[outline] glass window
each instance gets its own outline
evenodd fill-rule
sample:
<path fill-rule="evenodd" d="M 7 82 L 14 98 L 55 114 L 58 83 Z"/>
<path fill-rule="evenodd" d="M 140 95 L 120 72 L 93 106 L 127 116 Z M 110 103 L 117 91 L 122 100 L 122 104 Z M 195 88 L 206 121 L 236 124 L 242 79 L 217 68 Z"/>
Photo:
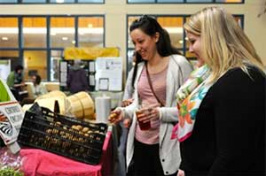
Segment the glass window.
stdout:
<path fill-rule="evenodd" d="M 104 0 L 78 0 L 78 3 L 104 3 Z"/>
<path fill-rule="evenodd" d="M 167 30 L 170 36 L 171 41 L 173 46 L 177 48 L 183 48 L 183 17 L 157 17 L 158 22 L 160 23 L 163 28 Z M 139 18 L 139 16 L 130 16 L 128 19 L 128 26 L 130 26 L 134 20 Z M 134 48 L 134 46 L 130 37 L 130 33 L 128 31 L 128 47 L 130 48 Z"/>
<path fill-rule="evenodd" d="M 73 3 L 76 1 L 74 0 L 50 0 L 51 3 L 60 3 L 58 4 L 63 3 Z"/>
<path fill-rule="evenodd" d="M 59 47 L 61 48 L 75 46 L 75 28 L 74 23 L 75 25 L 75 19 L 72 17 L 52 17 L 51 20 L 51 26 L 50 35 L 51 43 L 51 47 Z"/>
<path fill-rule="evenodd" d="M 242 0 L 216 0 L 216 2 L 223 3 L 241 3 L 244 1 Z"/>
<path fill-rule="evenodd" d="M 126 2 L 131 3 L 140 3 L 138 4 L 143 3 L 242 3 L 245 1 L 243 0 L 129 0 Z"/>
<path fill-rule="evenodd" d="M 159 23 L 160 23 L 162 27 L 168 31 L 171 41 L 172 45 L 177 48 L 183 48 L 183 17 L 158 17 L 157 19 Z"/>
<path fill-rule="evenodd" d="M 179 2 L 183 3 L 185 1 L 183 0 L 158 0 L 158 3 L 177 3 L 175 2 L 181 3 Z"/>
<path fill-rule="evenodd" d="M 46 22 L 46 18 L 44 17 L 24 17 L 23 20 L 23 30 L 22 28 L 23 33 L 23 37 L 24 47 L 35 47 L 33 48 L 40 47 L 46 47 L 46 39 L 47 33 Z"/>
<path fill-rule="evenodd" d="M 184 17 L 182 16 L 178 17 L 172 16 L 156 16 L 157 20 L 163 28 L 167 30 L 169 34 L 169 36 L 171 40 L 171 44 L 176 48 L 182 53 L 184 40 L 183 38 L 184 34 L 183 29 L 183 25 Z M 131 71 L 130 70 L 132 67 L 132 57 L 134 49 L 134 45 L 132 42 L 130 35 L 129 28 L 128 30 L 128 40 L 127 63 L 127 71 Z M 128 19 L 128 29 L 132 23 L 132 22 L 140 17 L 141 16 L 129 16 Z"/>
<path fill-rule="evenodd" d="M 18 47 L 18 19 L 14 17 L 11 18 L 7 17 L 3 17 L 1 18 L 0 19 L 0 46 L 1 48 Z"/>
<path fill-rule="evenodd" d="M 0 0 L 0 3 L 17 3 L 18 0 Z"/>
<path fill-rule="evenodd" d="M 4 60 L 5 64 L 8 59 L 11 63 L 11 68 L 14 68 L 16 65 L 21 64 L 25 65 L 25 76 L 26 80 L 30 81 L 30 73 L 37 71 L 41 75 L 42 79 L 50 81 L 59 81 L 59 62 L 62 58 L 64 49 L 66 47 L 104 47 L 104 17 L 99 15 L 95 16 L 87 16 L 83 15 L 81 16 L 21 16 L 14 17 L 12 16 L 0 16 L 0 60 Z M 49 32 L 50 36 L 48 36 L 48 28 Z M 22 24 L 20 29 L 19 24 Z M 19 42 L 21 39 L 22 43 Z M 15 56 L 12 55 L 13 52 Z"/>
<path fill-rule="evenodd" d="M 46 0 L 22 0 L 22 3 L 46 3 Z"/>
<path fill-rule="evenodd" d="M 25 50 L 27 51 L 24 51 L 24 60 L 23 58 L 24 64 L 24 80 L 27 81 L 31 81 L 31 72 L 36 72 L 41 76 L 42 80 L 47 80 L 47 52 L 45 51 Z"/>
<path fill-rule="evenodd" d="M 60 69 L 59 68 L 59 64 L 62 59 L 63 54 L 63 50 L 52 50 L 51 52 L 51 56 L 50 69 L 49 74 L 50 72 L 50 80 L 53 81 L 59 81 L 59 73 Z"/>
<path fill-rule="evenodd" d="M 186 33 L 184 32 L 183 25 L 189 18 L 190 17 L 186 15 L 180 16 L 156 16 L 157 21 L 159 22 L 162 27 L 168 31 L 171 41 L 173 46 L 179 50 L 181 54 L 182 54 L 186 57 L 195 65 L 196 61 L 196 56 L 192 53 L 189 52 L 189 43 L 187 40 Z M 132 55 L 134 50 L 134 46 L 131 39 L 130 34 L 128 29 L 128 36 L 127 53 L 127 72 L 129 72 L 132 66 Z M 134 20 L 139 18 L 141 16 L 128 16 L 128 28 L 131 27 L 130 26 Z M 235 18 L 239 25 L 243 28 L 242 24 L 243 20 L 243 16 L 241 15 L 235 15 Z"/>
<path fill-rule="evenodd" d="M 7 78 L 7 77 L 12 70 L 14 70 L 15 66 L 17 66 L 19 63 L 19 56 L 18 51 L 14 50 L 0 50 L 0 63 L 1 67 L 0 72 L 0 78 L 4 79 L 5 81 Z"/>
<path fill-rule="evenodd" d="M 127 68 L 128 72 L 131 70 L 134 64 L 133 61 L 133 57 L 134 49 L 129 49 L 127 53 L 127 59 L 128 57 L 127 64 Z"/>
<path fill-rule="evenodd" d="M 103 18 L 101 17 L 79 17 L 78 22 L 78 34 L 79 42 L 78 46 L 81 47 L 103 47 Z"/>
<path fill-rule="evenodd" d="M 128 0 L 128 3 L 155 3 L 155 0 Z"/>
<path fill-rule="evenodd" d="M 140 16 L 132 16 L 128 17 L 128 27 L 130 27 L 130 26 L 134 20 L 138 19 Z M 130 36 L 130 33 L 128 28 L 128 47 L 130 48 L 134 48 L 134 45 Z"/>
<path fill-rule="evenodd" d="M 188 3 L 211 3 L 214 1 L 212 0 L 187 0 Z"/>

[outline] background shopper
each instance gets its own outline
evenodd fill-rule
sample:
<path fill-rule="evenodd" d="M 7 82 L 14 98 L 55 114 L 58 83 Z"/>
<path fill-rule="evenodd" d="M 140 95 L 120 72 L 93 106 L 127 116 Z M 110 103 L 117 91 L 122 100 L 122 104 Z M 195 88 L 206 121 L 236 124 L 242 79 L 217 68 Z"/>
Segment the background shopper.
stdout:
<path fill-rule="evenodd" d="M 82 68 L 81 67 L 81 61 L 79 60 L 74 60 L 74 64 L 73 65 L 70 69 L 67 78 L 67 85 L 69 89 L 69 91 L 73 94 L 77 93 L 81 91 L 88 91 L 89 87 L 88 86 L 88 82 L 85 70 Z"/>

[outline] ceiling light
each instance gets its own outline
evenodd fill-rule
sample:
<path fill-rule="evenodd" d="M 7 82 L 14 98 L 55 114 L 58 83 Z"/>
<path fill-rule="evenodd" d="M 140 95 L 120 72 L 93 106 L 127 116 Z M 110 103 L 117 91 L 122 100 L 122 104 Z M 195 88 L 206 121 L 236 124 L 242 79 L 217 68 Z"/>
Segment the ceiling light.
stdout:
<path fill-rule="evenodd" d="M 2 40 L 7 41 L 8 39 L 8 37 L 2 37 Z"/>
<path fill-rule="evenodd" d="M 56 3 L 64 3 L 64 0 L 56 0 Z"/>
<path fill-rule="evenodd" d="M 183 28 L 181 27 L 165 27 L 166 30 L 170 33 L 179 33 L 179 34 L 183 33 Z"/>
<path fill-rule="evenodd" d="M 62 40 L 67 41 L 68 39 L 68 37 L 62 37 Z"/>
<path fill-rule="evenodd" d="M 62 34 L 73 34 L 75 33 L 75 29 L 73 28 L 65 28 L 61 27 L 63 28 L 51 28 L 51 35 Z M 103 34 L 103 28 L 78 28 L 79 35 L 80 33 L 87 34 Z M 23 28 L 23 34 L 45 34 L 47 33 L 47 29 L 45 28 Z M 0 26 L 0 34 L 18 34 L 18 28 L 1 28 Z"/>

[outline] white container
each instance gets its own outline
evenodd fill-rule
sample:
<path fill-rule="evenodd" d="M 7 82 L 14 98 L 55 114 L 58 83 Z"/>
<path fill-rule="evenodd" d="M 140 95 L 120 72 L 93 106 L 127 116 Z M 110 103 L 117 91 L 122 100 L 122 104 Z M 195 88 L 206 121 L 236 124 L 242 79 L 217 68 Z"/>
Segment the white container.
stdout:
<path fill-rule="evenodd" d="M 104 97 L 96 97 L 95 99 L 96 115 L 96 122 L 107 123 L 108 123 L 108 117 L 110 113 L 111 109 L 111 98 L 106 96 L 102 96 Z"/>

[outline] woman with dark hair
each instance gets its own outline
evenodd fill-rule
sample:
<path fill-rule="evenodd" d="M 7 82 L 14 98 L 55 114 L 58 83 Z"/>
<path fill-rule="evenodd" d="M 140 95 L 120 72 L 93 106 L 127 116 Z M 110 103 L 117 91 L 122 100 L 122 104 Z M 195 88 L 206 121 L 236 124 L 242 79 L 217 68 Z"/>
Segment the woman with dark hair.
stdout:
<path fill-rule="evenodd" d="M 188 77 L 192 70 L 191 66 L 185 57 L 178 55 L 176 51 L 171 45 L 170 38 L 168 34 L 153 17 L 146 15 L 134 21 L 130 27 L 130 35 L 135 46 L 135 50 L 139 56 L 136 62 L 135 69 L 133 75 L 133 82 L 135 90 L 133 97 L 134 100 L 132 104 L 126 107 L 119 107 L 111 113 L 111 118 L 115 113 L 118 117 L 110 120 L 113 122 L 118 122 L 124 118 L 132 118 L 132 123 L 128 135 L 126 155 L 127 155 L 127 160 L 128 174 L 137 176 L 146 175 L 160 176 L 165 175 L 172 175 L 176 174 L 179 167 L 180 160 L 179 149 L 179 141 L 170 140 L 171 132 L 174 124 L 178 122 L 175 95 L 178 89 Z M 151 128 L 145 129 L 141 128 L 140 123 L 149 123 Z M 141 114 L 137 120 L 136 112 Z"/>
<path fill-rule="evenodd" d="M 38 75 L 34 75 L 33 77 L 32 75 L 33 88 L 33 90 L 32 88 L 34 98 L 38 98 L 37 97 L 46 93 L 47 93 L 47 91 L 46 87 L 42 84 L 41 83 L 41 77 Z"/>
<path fill-rule="evenodd" d="M 28 84 L 27 86 L 30 86 L 28 90 L 29 90 L 31 96 L 24 98 L 22 102 L 21 103 L 22 107 L 25 104 L 32 104 L 35 100 L 37 98 L 42 95 L 47 93 L 47 88 L 46 90 L 45 84 L 44 86 L 41 82 L 41 78 L 40 75 L 34 75 L 30 78 L 32 79 L 32 84 Z"/>

